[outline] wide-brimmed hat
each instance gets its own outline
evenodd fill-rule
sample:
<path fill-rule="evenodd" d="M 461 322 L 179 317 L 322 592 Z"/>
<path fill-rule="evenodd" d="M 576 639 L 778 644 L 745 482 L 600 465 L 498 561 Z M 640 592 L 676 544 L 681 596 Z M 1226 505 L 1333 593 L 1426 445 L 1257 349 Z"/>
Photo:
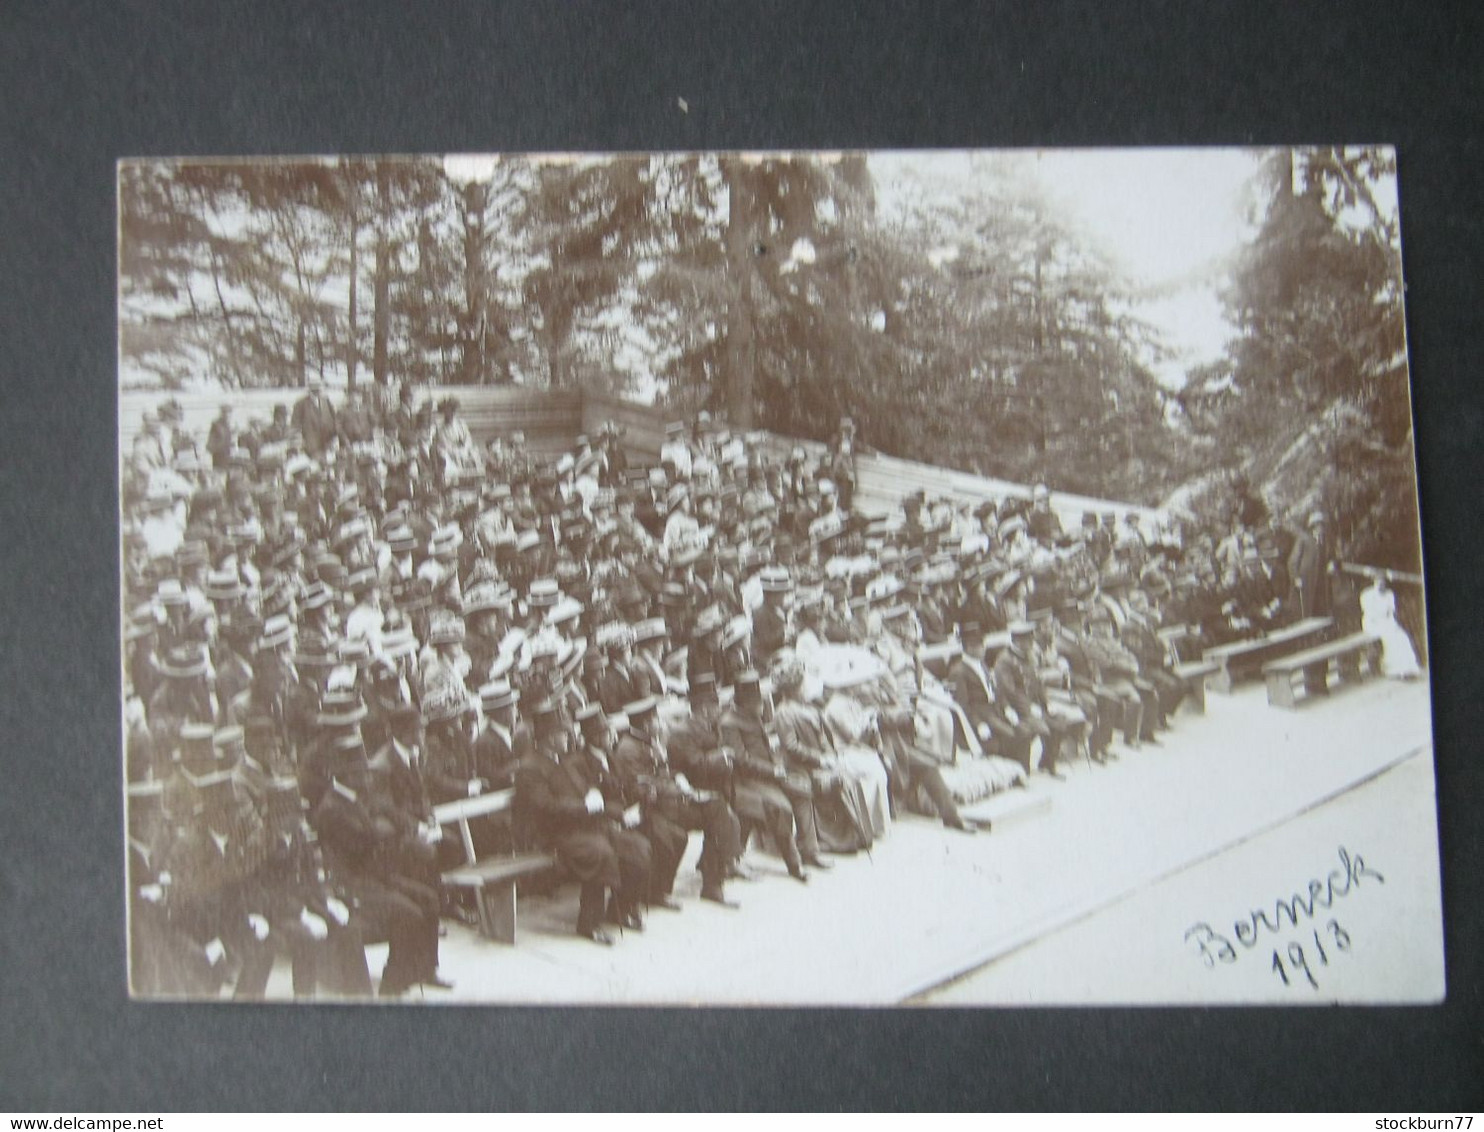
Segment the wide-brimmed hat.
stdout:
<path fill-rule="evenodd" d="M 157 662 L 160 673 L 168 679 L 186 680 L 205 676 L 207 669 L 207 657 L 204 645 L 199 643 L 178 645 L 171 648 Z"/>
<path fill-rule="evenodd" d="M 634 628 L 634 640 L 639 643 L 661 639 L 667 636 L 668 631 L 665 621 L 661 618 L 649 618 L 639 622 Z"/>
<path fill-rule="evenodd" d="M 764 593 L 785 593 L 791 589 L 793 584 L 789 570 L 784 566 L 775 565 L 766 567 L 759 573 L 759 579 Z"/>
<path fill-rule="evenodd" d="M 463 543 L 463 532 L 456 524 L 447 524 L 436 528 L 430 539 L 429 552 L 433 557 L 446 557 L 455 554 Z"/>
<path fill-rule="evenodd" d="M 368 709 L 359 696 L 349 689 L 341 689 L 326 694 L 316 715 L 316 725 L 324 727 L 349 727 L 358 725 L 368 717 Z"/>
<path fill-rule="evenodd" d="M 428 633 L 428 643 L 435 646 L 442 645 L 451 645 L 460 643 L 465 639 L 466 633 L 463 619 L 456 614 L 446 610 L 437 610 L 430 619 Z"/>
<path fill-rule="evenodd" d="M 541 578 L 531 582 L 528 591 L 528 602 L 531 608 L 548 609 L 555 606 L 561 597 L 561 590 L 559 584 L 555 578 Z"/>
<path fill-rule="evenodd" d="M 512 607 L 514 598 L 512 591 L 505 585 L 491 581 L 482 581 L 471 586 L 464 592 L 462 607 L 466 616 L 490 610 L 505 611 Z"/>
<path fill-rule="evenodd" d="M 462 684 L 453 679 L 435 685 L 425 693 L 422 703 L 422 709 L 425 720 L 431 723 L 442 722 L 454 719 L 461 715 L 469 706 L 467 693 Z"/>
<path fill-rule="evenodd" d="M 293 635 L 293 624 L 287 616 L 279 614 L 268 617 L 263 624 L 258 646 L 260 651 L 270 651 L 286 646 L 291 643 Z"/>
<path fill-rule="evenodd" d="M 486 714 L 514 706 L 520 698 L 520 693 L 506 680 L 496 680 L 482 686 L 479 690 L 481 705 Z"/>
<path fill-rule="evenodd" d="M 414 655 L 418 650 L 418 644 L 413 631 L 409 628 L 400 628 L 383 633 L 381 644 L 381 651 L 383 656 L 393 660 L 406 656 Z"/>
<path fill-rule="evenodd" d="M 544 620 L 547 625 L 557 625 L 576 620 L 585 610 L 583 603 L 571 597 L 563 596 L 547 610 Z"/>

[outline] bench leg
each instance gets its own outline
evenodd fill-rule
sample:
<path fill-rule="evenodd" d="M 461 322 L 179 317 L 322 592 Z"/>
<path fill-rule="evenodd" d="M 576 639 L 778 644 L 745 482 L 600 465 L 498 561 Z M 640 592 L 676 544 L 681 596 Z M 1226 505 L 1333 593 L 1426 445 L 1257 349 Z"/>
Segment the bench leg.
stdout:
<path fill-rule="evenodd" d="M 1232 675 L 1226 663 L 1221 663 L 1216 672 L 1211 675 L 1210 680 L 1211 687 L 1224 694 L 1231 694 L 1233 687 Z"/>
<path fill-rule="evenodd" d="M 516 943 L 517 910 L 516 885 L 514 879 L 487 885 L 479 890 L 479 907 L 482 931 L 488 938 L 511 945 Z"/>
<path fill-rule="evenodd" d="M 1338 657 L 1336 663 L 1338 676 L 1343 682 L 1358 682 L 1361 678 L 1362 656 L 1357 652 L 1350 652 Z"/>
<path fill-rule="evenodd" d="M 1293 681 L 1293 672 L 1276 672 L 1267 674 L 1267 685 L 1268 701 L 1270 705 L 1293 709 L 1296 705 Z"/>
<path fill-rule="evenodd" d="M 1186 680 L 1187 698 L 1191 709 L 1195 714 L 1204 715 L 1206 711 L 1206 687 L 1207 679 L 1204 675 Z"/>
<path fill-rule="evenodd" d="M 1322 696 L 1328 694 L 1328 661 L 1309 666 L 1303 669 L 1303 677 L 1306 694 L 1310 696 Z"/>

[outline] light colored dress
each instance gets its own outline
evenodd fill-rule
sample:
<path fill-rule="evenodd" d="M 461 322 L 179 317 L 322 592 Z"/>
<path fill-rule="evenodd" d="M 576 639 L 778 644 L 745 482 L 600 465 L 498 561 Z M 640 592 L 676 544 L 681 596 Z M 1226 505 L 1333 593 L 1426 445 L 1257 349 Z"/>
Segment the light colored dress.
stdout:
<path fill-rule="evenodd" d="M 1381 588 L 1379 584 L 1374 584 L 1361 593 L 1362 629 L 1380 639 L 1382 647 L 1382 674 L 1389 678 L 1400 679 L 1416 678 L 1420 673 L 1420 665 L 1410 639 L 1395 617 L 1395 595 L 1392 590 Z"/>
<path fill-rule="evenodd" d="M 885 764 L 872 746 L 875 714 L 846 691 L 840 690 L 830 695 L 823 712 L 823 720 L 833 736 L 842 768 L 857 782 L 863 792 L 867 812 L 876 838 L 884 836 L 890 824 L 889 782 Z"/>

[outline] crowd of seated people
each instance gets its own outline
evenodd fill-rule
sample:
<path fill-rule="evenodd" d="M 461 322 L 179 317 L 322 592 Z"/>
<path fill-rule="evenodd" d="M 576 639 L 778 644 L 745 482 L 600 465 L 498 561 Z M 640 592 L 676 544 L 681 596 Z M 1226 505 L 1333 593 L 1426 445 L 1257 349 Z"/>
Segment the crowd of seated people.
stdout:
<path fill-rule="evenodd" d="M 173 402 L 145 416 L 123 466 L 124 663 L 132 977 L 140 994 L 262 996 L 276 958 L 289 957 L 295 995 L 394 995 L 448 984 L 439 972 L 440 920 L 473 913 L 439 878 L 464 858 L 433 807 L 513 787 L 511 828 L 473 831 L 481 852 L 519 841 L 544 849 L 580 888 L 577 934 L 606 945 L 656 910 L 680 910 L 675 883 L 692 832 L 700 832 L 701 899 L 735 908 L 737 887 L 775 853 L 794 882 L 807 883 L 838 855 L 872 847 L 903 814 L 918 813 L 969 835 L 963 808 L 996 790 L 1159 743 L 1186 691 L 1165 627 L 1185 626 L 1185 646 L 1198 648 L 1297 615 L 1284 549 L 1262 544 L 1273 524 L 1237 522 L 1222 538 L 1149 526 L 1136 514 L 1090 513 L 1066 528 L 1047 492 L 968 504 L 914 494 L 883 516 L 860 510 L 849 419 L 824 458 L 699 417 L 670 425 L 657 461 L 637 461 L 611 425 L 551 458 L 537 458 L 518 433 L 477 444 L 452 401 L 419 403 L 411 387 L 386 405 L 358 391 L 338 406 L 315 386 L 292 408 L 239 424 L 225 405 L 205 436 L 192 435 Z M 386 942 L 386 966 L 373 983 L 365 948 Z"/>

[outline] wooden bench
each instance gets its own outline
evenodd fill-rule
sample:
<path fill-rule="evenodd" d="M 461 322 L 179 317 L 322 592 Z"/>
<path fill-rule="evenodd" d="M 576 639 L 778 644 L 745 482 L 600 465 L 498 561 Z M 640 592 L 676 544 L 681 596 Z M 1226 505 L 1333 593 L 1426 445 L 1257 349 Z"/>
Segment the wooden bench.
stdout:
<path fill-rule="evenodd" d="M 1334 625 L 1330 618 L 1308 618 L 1263 636 L 1206 649 L 1204 660 L 1218 666 L 1210 678 L 1211 686 L 1224 693 L 1230 693 L 1238 682 L 1258 675 L 1267 662 L 1278 659 L 1287 654 L 1322 642 Z"/>
<path fill-rule="evenodd" d="M 503 815 L 508 821 L 514 796 L 514 789 L 506 789 L 434 806 L 434 815 L 440 826 L 457 826 L 465 857 L 464 865 L 445 871 L 441 878 L 443 884 L 474 891 L 481 933 L 488 938 L 509 944 L 516 943 L 517 917 L 517 883 L 521 878 L 550 870 L 556 863 L 552 856 L 542 852 L 515 852 L 478 859 L 470 827 L 470 820 Z"/>
<path fill-rule="evenodd" d="M 1157 631 L 1157 636 L 1164 647 L 1171 671 L 1184 685 L 1186 692 L 1184 702 L 1194 714 L 1204 714 L 1206 710 L 1206 689 L 1208 679 L 1217 673 L 1219 667 L 1215 662 L 1202 659 L 1198 653 L 1199 643 L 1197 637 L 1191 633 L 1189 627 L 1183 624 L 1163 627 Z"/>
<path fill-rule="evenodd" d="M 1324 644 L 1310 648 L 1264 665 L 1263 672 L 1266 681 L 1268 701 L 1273 706 L 1293 708 L 1297 705 L 1295 676 L 1301 675 L 1305 699 L 1327 695 L 1329 691 L 1329 669 L 1334 665 L 1341 681 L 1349 683 L 1359 682 L 1366 675 L 1380 675 L 1380 639 L 1368 633 L 1358 633 Z"/>
<path fill-rule="evenodd" d="M 1176 663 L 1172 667 L 1173 674 L 1184 683 L 1187 693 L 1185 702 L 1189 704 L 1195 714 L 1204 714 L 1206 710 L 1206 694 L 1208 680 L 1220 671 L 1219 666 L 1214 662 L 1202 660 L 1198 661 Z"/>

